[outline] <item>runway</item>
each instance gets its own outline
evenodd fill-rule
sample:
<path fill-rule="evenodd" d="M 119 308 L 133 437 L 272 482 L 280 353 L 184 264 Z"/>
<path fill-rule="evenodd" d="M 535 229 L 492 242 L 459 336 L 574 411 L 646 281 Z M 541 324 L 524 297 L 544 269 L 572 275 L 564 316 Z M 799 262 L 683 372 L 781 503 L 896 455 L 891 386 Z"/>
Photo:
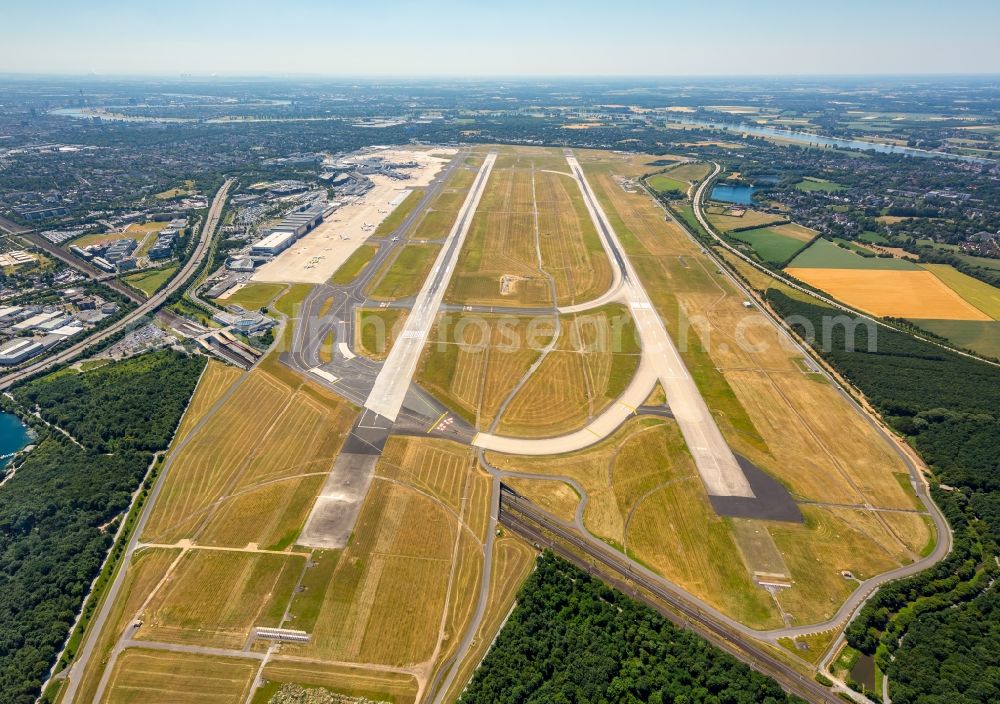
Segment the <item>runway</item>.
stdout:
<path fill-rule="evenodd" d="M 396 419 L 407 393 L 425 342 L 438 312 L 457 259 L 497 157 L 497 152 L 490 152 L 485 159 L 459 212 L 456 220 L 440 252 L 430 275 L 425 282 L 408 316 L 403 330 L 395 342 L 377 377 L 364 405 L 368 409 L 391 421 Z"/>
<path fill-rule="evenodd" d="M 566 158 L 596 228 L 600 234 L 612 261 L 620 269 L 621 285 L 614 299 L 628 306 L 640 336 L 643 362 L 629 390 L 635 396 L 636 379 L 659 379 L 669 404 L 708 493 L 712 496 L 754 498 L 754 493 L 737 460 L 723 437 L 695 383 L 627 257 L 615 232 L 588 182 L 576 158 L 568 153 Z M 523 455 L 553 455 L 580 450 L 599 441 L 609 434 L 609 426 L 617 419 L 611 431 L 627 418 L 620 400 L 590 424 L 599 426 L 553 438 L 525 439 L 480 433 L 472 443 L 481 448 Z M 650 382 L 647 392 L 653 388 Z"/>

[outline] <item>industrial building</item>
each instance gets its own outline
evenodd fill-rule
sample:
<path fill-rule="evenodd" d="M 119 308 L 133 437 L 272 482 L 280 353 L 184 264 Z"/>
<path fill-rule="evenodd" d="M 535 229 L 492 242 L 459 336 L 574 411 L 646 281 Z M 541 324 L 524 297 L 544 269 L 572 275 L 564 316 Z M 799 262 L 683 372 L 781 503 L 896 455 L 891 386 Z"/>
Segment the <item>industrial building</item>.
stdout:
<path fill-rule="evenodd" d="M 283 251 L 293 244 L 297 238 L 296 233 L 289 231 L 273 230 L 268 234 L 252 246 L 251 251 L 253 255 L 273 256 Z"/>
<path fill-rule="evenodd" d="M 0 365 L 10 366 L 21 362 L 31 358 L 41 353 L 44 349 L 43 345 L 33 339 L 27 338 L 15 338 L 0 346 Z"/>

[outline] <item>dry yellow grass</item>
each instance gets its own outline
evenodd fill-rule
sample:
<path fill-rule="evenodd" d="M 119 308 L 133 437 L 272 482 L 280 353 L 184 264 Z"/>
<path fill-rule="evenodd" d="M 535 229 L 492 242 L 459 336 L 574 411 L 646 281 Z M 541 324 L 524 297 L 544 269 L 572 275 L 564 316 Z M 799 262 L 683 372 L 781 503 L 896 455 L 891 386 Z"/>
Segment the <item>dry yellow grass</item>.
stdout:
<path fill-rule="evenodd" d="M 176 438 L 181 441 L 242 373 L 239 369 L 216 360 L 210 359 L 206 367 L 176 432 Z"/>
<path fill-rule="evenodd" d="M 773 226 L 767 229 L 772 231 L 792 238 L 804 242 L 808 242 L 817 236 L 818 232 L 807 227 L 794 223 L 787 223 L 785 224 Z"/>
<path fill-rule="evenodd" d="M 534 563 L 536 554 L 525 542 L 513 535 L 505 535 L 495 540 L 493 554 L 493 576 L 489 588 L 485 616 L 475 636 L 474 644 L 469 650 L 459 669 L 453 684 L 445 699 L 450 702 L 455 700 L 484 656 L 514 603 L 517 591 L 529 574 Z"/>
<path fill-rule="evenodd" d="M 74 676 L 82 677 L 78 690 L 78 701 L 89 702 L 94 700 L 106 659 L 110 654 L 118 638 L 129 622 L 133 620 L 148 595 L 166 573 L 171 564 L 180 554 L 180 549 L 167 549 L 145 548 L 136 552 L 130 564 L 121 590 L 103 630 L 98 634 L 90 635 L 98 638 L 93 651 L 93 657 L 88 661 L 86 670 L 82 674 L 74 671 Z"/>
<path fill-rule="evenodd" d="M 348 696 L 363 696 L 379 701 L 387 699 L 398 704 L 411 704 L 416 700 L 417 686 L 416 679 L 411 675 L 388 671 L 365 670 L 364 668 L 329 664 L 292 662 L 284 661 L 278 656 L 267 664 L 263 671 L 263 678 L 269 682 L 292 683 L 307 687 L 323 687 Z"/>
<path fill-rule="evenodd" d="M 365 662 L 402 666 L 423 662 L 433 654 L 446 597 L 456 528 L 452 515 L 430 498 L 399 484 L 376 480 L 369 491 L 350 544 L 343 553 L 324 596 L 310 645 L 285 646 L 284 652 L 346 662 Z"/>
<path fill-rule="evenodd" d="M 613 305 L 583 315 L 563 316 L 561 333 L 556 345 L 510 402 L 500 420 L 499 433 L 519 436 L 552 436 L 578 428 L 597 415 L 622 393 L 631 379 L 639 363 L 639 349 L 633 336 L 631 319 L 625 307 Z"/>
<path fill-rule="evenodd" d="M 534 479 L 515 477 L 504 477 L 504 483 L 548 512 L 567 522 L 573 522 L 580 501 L 580 497 L 572 486 L 559 480 Z"/>
<path fill-rule="evenodd" d="M 445 315 L 440 318 L 421 357 L 416 374 L 417 382 L 451 408 L 481 429 L 489 427 L 503 402 L 537 358 L 540 349 L 550 341 L 554 330 L 554 322 L 543 319 L 533 319 L 496 316 L 465 316 Z"/>
<path fill-rule="evenodd" d="M 242 648 L 253 626 L 277 627 L 305 563 L 304 556 L 194 549 L 188 552 L 177 565 L 171 577 L 156 594 L 143 613 L 143 624 L 134 637 L 143 640 L 233 648 Z"/>
<path fill-rule="evenodd" d="M 803 512 L 806 522 L 802 525 L 772 522 L 768 528 L 792 574 L 793 588 L 778 591 L 779 602 L 795 624 L 815 623 L 829 618 L 857 586 L 857 582 L 843 577 L 840 571 L 847 570 L 859 579 L 865 579 L 903 564 L 905 558 L 897 543 L 886 536 L 870 512 L 803 506 Z"/>
<path fill-rule="evenodd" d="M 174 460 L 144 535 L 151 542 L 168 542 L 195 537 L 209 544 L 243 546 L 253 541 L 263 546 L 278 542 L 290 543 L 308 511 L 311 496 L 330 467 L 354 417 L 346 404 L 310 390 L 311 386 L 293 389 L 258 369 L 200 430 Z"/>
<path fill-rule="evenodd" d="M 378 472 L 381 476 L 408 484 L 433 495 L 455 511 L 459 511 L 463 490 L 470 472 L 475 470 L 472 449 L 446 440 L 430 438 L 418 438 L 393 435 L 388 441 L 379 462 Z"/>
<path fill-rule="evenodd" d="M 792 276 L 830 294 L 846 304 L 877 316 L 886 316 L 921 319 L 978 320 L 992 320 L 989 316 L 965 300 L 931 272 L 926 270 L 889 270 L 804 268 L 794 267 L 786 270 Z"/>
<path fill-rule="evenodd" d="M 175 704 L 194 701 L 207 704 L 242 704 L 250 693 L 258 665 L 257 660 L 130 648 L 122 653 L 111 679 L 109 689 L 104 700 L 105 704 Z"/>

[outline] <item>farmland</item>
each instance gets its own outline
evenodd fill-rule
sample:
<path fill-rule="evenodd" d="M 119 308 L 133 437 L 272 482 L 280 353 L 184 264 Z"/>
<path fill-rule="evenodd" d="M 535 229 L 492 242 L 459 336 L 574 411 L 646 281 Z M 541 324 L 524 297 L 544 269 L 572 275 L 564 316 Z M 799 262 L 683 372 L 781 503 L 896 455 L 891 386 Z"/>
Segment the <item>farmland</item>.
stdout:
<path fill-rule="evenodd" d="M 994 320 L 1000 320 L 1000 289 L 978 280 L 963 273 L 946 264 L 923 264 L 922 267 L 932 273 L 963 299 Z"/>
<path fill-rule="evenodd" d="M 875 315 L 920 319 L 979 320 L 990 320 L 989 316 L 962 298 L 931 272 L 923 269 L 889 269 L 809 268 L 790 266 L 785 272 L 849 305 Z"/>
<path fill-rule="evenodd" d="M 888 257 L 864 257 L 846 248 L 841 247 L 826 239 L 819 238 L 790 262 L 788 269 L 816 268 L 833 269 L 837 268 L 846 269 L 899 270 L 916 270 L 917 266 L 908 260 Z"/>
<path fill-rule="evenodd" d="M 754 251 L 763 261 L 779 266 L 785 264 L 797 253 L 804 248 L 811 238 L 807 231 L 803 233 L 795 229 L 788 229 L 791 225 L 780 225 L 774 227 L 740 231 L 729 233 L 732 238 L 750 244 Z"/>
<path fill-rule="evenodd" d="M 784 217 L 750 209 L 743 211 L 741 215 L 732 215 L 724 213 L 715 213 L 708 216 L 710 223 L 722 232 L 728 232 L 735 229 L 748 229 L 767 226 L 772 223 L 785 221 Z"/>

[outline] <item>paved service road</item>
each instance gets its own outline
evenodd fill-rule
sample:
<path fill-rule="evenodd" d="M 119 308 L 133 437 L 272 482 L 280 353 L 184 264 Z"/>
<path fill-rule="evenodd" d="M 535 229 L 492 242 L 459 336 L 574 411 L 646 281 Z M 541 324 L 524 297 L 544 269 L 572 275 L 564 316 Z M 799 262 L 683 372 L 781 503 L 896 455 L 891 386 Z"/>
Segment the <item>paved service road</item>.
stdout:
<path fill-rule="evenodd" d="M 408 390 L 426 339 L 436 316 L 465 238 L 497 157 L 497 152 L 490 152 L 485 159 L 429 276 L 420 292 L 406 321 L 404 329 L 394 344 L 374 384 L 365 404 L 366 408 L 392 421 L 396 419 Z"/>
<path fill-rule="evenodd" d="M 646 394 L 652 390 L 655 379 L 659 379 L 673 413 L 708 493 L 715 496 L 755 497 L 752 489 L 707 406 L 626 255 L 616 234 L 575 157 L 567 153 L 567 161 L 582 193 L 586 206 L 615 266 L 619 269 L 622 283 L 616 299 L 628 306 L 640 336 L 643 362 L 629 389 L 629 401 L 633 411 L 645 398 L 638 398 L 640 386 L 648 383 Z M 487 433 L 478 434 L 472 443 L 478 447 L 522 455 L 549 455 L 575 451 L 594 444 L 615 430 L 628 415 L 620 400 L 591 424 L 596 426 L 555 438 L 527 439 L 508 437 Z"/>
<path fill-rule="evenodd" d="M 230 188 L 235 179 L 228 179 L 217 192 L 202 229 L 201 236 L 192 255 L 175 277 L 161 290 L 111 326 L 54 355 L 47 357 L 16 372 L 0 377 L 0 391 L 5 390 L 22 379 L 68 361 L 123 329 L 137 319 L 153 313 L 175 292 L 186 284 L 192 275 L 199 267 L 210 248 L 210 244 Z"/>

